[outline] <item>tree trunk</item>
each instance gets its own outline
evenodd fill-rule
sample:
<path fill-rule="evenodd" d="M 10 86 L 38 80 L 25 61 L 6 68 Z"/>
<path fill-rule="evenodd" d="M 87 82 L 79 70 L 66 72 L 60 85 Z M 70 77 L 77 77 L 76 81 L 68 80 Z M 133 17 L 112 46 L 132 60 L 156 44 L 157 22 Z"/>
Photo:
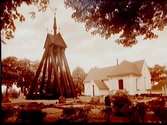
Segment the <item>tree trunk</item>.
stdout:
<path fill-rule="evenodd" d="M 0 62 L 0 75 L 1 73 L 0 78 L 0 111 L 2 106 L 2 104 L 1 106 L 2 102 L 2 83 L 1 85 L 2 81 L 2 62 Z M 1 42 L 1 36 L 0 39 L 0 47 L 1 49 L 1 44 L 2 40 Z M 1 29 L 0 31 L 0 36 L 1 34 Z M 0 60 L 1 58 L 1 53 L 0 55 Z"/>

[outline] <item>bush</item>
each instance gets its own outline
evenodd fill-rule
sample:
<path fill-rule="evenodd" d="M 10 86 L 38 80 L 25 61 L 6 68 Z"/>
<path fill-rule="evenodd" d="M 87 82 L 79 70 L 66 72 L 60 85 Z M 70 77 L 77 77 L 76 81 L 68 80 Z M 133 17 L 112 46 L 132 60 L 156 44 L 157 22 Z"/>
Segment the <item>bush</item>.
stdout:
<path fill-rule="evenodd" d="M 19 97 L 19 93 L 17 91 L 13 90 L 12 92 L 11 90 L 11 97 L 14 98 L 18 98 Z"/>
<path fill-rule="evenodd" d="M 83 108 L 83 111 L 80 112 L 81 119 L 82 117 L 84 121 L 87 122 L 88 120 L 88 114 L 92 108 L 92 106 L 86 106 L 86 104 Z"/>
<path fill-rule="evenodd" d="M 160 97 L 160 98 L 157 99 L 150 102 L 150 106 L 153 111 L 154 111 L 155 115 L 159 118 L 162 123 L 167 123 L 167 108 L 165 107 L 165 103 L 166 103 L 165 99 Z"/>
<path fill-rule="evenodd" d="M 109 95 L 108 94 L 105 98 L 105 106 L 111 106 L 111 100 Z"/>
<path fill-rule="evenodd" d="M 63 111 L 63 119 L 66 120 L 74 122 L 74 120 L 79 120 L 81 118 L 79 114 L 81 114 L 79 113 L 84 111 L 83 110 L 79 108 L 69 107 L 70 108 L 65 108 Z M 81 110 L 82 110 L 83 111 L 81 111 Z"/>
<path fill-rule="evenodd" d="M 74 107 L 70 106 L 72 107 L 65 108 L 63 111 L 63 116 L 61 120 L 65 121 L 78 122 L 87 122 L 88 120 L 88 115 L 92 107 L 91 106 L 77 107 L 79 108 Z"/>
<path fill-rule="evenodd" d="M 3 123 L 5 119 L 5 111 L 2 109 L 0 109 L 0 123 Z"/>
<path fill-rule="evenodd" d="M 130 121 L 133 122 L 138 122 L 136 123 L 142 122 L 143 124 L 144 120 L 144 117 L 146 113 L 147 107 L 145 103 L 143 102 L 139 103 L 135 104 L 137 105 L 132 106 L 130 115 L 129 118 L 130 116 Z"/>
<path fill-rule="evenodd" d="M 136 108 L 138 112 L 141 117 L 144 117 L 144 116 L 146 113 L 147 107 L 145 103 L 143 102 L 139 103 L 137 103 L 136 106 Z M 143 119 L 144 118 L 142 118 L 142 119 Z"/>
<path fill-rule="evenodd" d="M 17 112 L 17 111 L 14 107 L 14 106 L 10 104 L 6 104 L 4 105 L 3 105 L 1 110 L 0 111 L 0 116 L 1 114 L 0 119 L 0 123 L 3 122 L 7 122 L 7 119 L 12 118 L 10 117 L 16 116 Z"/>
<path fill-rule="evenodd" d="M 65 103 L 66 101 L 65 97 L 61 96 L 59 98 L 59 103 Z"/>
<path fill-rule="evenodd" d="M 66 115 L 71 115 L 76 113 L 77 109 L 73 107 L 69 107 L 71 108 L 66 108 L 63 110 L 63 114 Z"/>
<path fill-rule="evenodd" d="M 154 109 L 160 107 L 164 107 L 165 105 L 165 100 L 162 98 L 157 98 L 157 99 L 150 102 L 149 104 L 152 109 Z"/>
<path fill-rule="evenodd" d="M 42 110 L 22 110 L 19 115 L 19 120 L 18 118 L 19 122 L 25 123 L 29 122 L 27 123 L 32 123 L 30 122 L 35 123 L 41 123 L 42 122 L 44 117 L 46 114 L 42 112 L 40 111 Z"/>
<path fill-rule="evenodd" d="M 35 102 L 30 102 L 32 103 L 29 103 L 21 109 L 18 117 L 18 121 L 22 123 L 28 123 L 26 122 L 30 123 L 33 122 L 31 123 L 38 122 L 42 122 L 44 117 L 46 114 L 40 110 L 44 107 L 44 104 Z"/>
<path fill-rule="evenodd" d="M 44 104 L 35 102 L 30 102 L 32 103 L 28 103 L 25 107 L 24 106 L 25 110 L 41 110 L 44 106 Z"/>
<path fill-rule="evenodd" d="M 89 103 L 92 104 L 96 104 L 94 105 L 100 104 L 100 97 L 92 97 Z"/>
<path fill-rule="evenodd" d="M 129 97 L 126 92 L 122 91 L 117 91 L 112 97 L 112 102 L 115 115 L 120 116 L 125 116 L 129 115 L 130 109 L 130 105 L 131 107 L 132 103 Z"/>
<path fill-rule="evenodd" d="M 4 103 L 6 103 L 11 102 L 8 95 L 4 95 L 6 96 L 3 96 L 2 101 Z"/>
<path fill-rule="evenodd" d="M 159 107 L 156 109 L 154 109 L 154 112 L 157 117 L 158 115 L 158 117 L 162 123 L 167 123 L 167 108 L 163 107 Z"/>

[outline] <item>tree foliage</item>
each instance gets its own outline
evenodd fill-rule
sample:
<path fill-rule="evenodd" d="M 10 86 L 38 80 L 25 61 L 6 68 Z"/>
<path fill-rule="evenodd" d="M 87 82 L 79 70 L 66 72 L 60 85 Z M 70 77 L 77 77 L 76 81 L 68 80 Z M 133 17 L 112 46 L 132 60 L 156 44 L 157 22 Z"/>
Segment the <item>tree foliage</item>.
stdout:
<path fill-rule="evenodd" d="M 155 30 L 163 30 L 164 28 L 167 24 L 167 0 L 65 0 L 66 7 L 68 8 L 72 8 L 74 11 L 72 15 L 72 18 L 79 22 L 85 23 L 85 27 L 87 31 L 89 31 L 93 34 L 99 34 L 107 39 L 111 37 L 114 34 L 119 34 L 119 39 L 116 41 L 126 47 L 131 46 L 137 43 L 137 36 L 141 36 L 145 39 L 150 39 L 159 37 L 155 34 Z"/>
<path fill-rule="evenodd" d="M 35 72 L 37 68 L 36 64 L 31 64 L 30 60 L 24 59 L 18 59 L 15 57 L 8 57 L 2 60 L 2 77 L 3 75 L 2 80 L 12 81 L 8 83 L 6 83 L 7 86 L 11 86 L 13 82 L 17 82 L 17 85 L 21 87 L 22 89 L 24 88 L 28 88 L 33 79 L 35 75 Z M 36 67 L 35 69 L 33 68 Z"/>
<path fill-rule="evenodd" d="M 76 67 L 72 73 L 73 80 L 75 85 L 75 88 L 78 94 L 82 94 L 80 93 L 84 91 L 84 82 L 86 75 L 86 74 L 82 68 L 78 67 Z"/>
<path fill-rule="evenodd" d="M 4 80 L 8 79 L 6 80 L 13 80 L 11 81 L 19 79 L 18 78 L 18 74 L 16 73 L 17 59 L 16 57 L 8 57 L 3 60 L 2 61 L 2 77 L 3 75 L 2 79 Z"/>
<path fill-rule="evenodd" d="M 44 11 L 46 8 L 48 4 L 48 0 L 1 0 L 0 5 L 0 11 L 1 9 L 0 13 L 1 17 L 0 18 L 0 31 L 3 31 L 5 34 L 5 38 L 9 39 L 13 37 L 13 34 L 16 29 L 15 23 L 15 19 L 16 20 L 23 22 L 25 19 L 25 17 L 19 12 L 18 11 L 18 7 L 19 7 L 23 4 L 21 3 L 26 3 L 28 5 L 34 5 L 38 7 L 39 11 Z"/>
<path fill-rule="evenodd" d="M 155 84 L 153 83 L 158 83 L 158 84 L 162 82 L 164 82 L 164 80 L 167 81 L 167 71 L 165 67 L 166 66 L 155 65 L 154 67 L 150 68 L 151 78 L 152 83 Z"/>

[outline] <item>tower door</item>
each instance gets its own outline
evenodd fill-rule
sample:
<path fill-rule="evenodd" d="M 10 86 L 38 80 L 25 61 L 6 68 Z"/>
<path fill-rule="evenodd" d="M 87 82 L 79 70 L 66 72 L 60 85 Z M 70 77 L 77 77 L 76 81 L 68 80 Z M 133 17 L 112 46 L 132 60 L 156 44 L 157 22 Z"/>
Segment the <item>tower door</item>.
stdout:
<path fill-rule="evenodd" d="M 123 80 L 121 79 L 119 80 L 118 81 L 118 85 L 119 89 L 121 89 L 122 91 L 123 87 Z"/>

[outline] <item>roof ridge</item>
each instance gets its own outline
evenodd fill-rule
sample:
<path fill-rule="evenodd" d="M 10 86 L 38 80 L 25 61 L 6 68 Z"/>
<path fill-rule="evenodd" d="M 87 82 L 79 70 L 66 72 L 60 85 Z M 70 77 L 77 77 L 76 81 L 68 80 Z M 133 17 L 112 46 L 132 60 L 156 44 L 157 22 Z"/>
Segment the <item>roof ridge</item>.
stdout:
<path fill-rule="evenodd" d="M 138 60 L 134 61 L 134 62 L 145 61 L 145 59 L 142 59 Z"/>
<path fill-rule="evenodd" d="M 91 68 L 88 73 L 87 78 L 86 76 L 85 81 L 96 80 L 101 80 L 108 79 L 110 77 L 122 76 L 130 74 L 137 76 L 141 76 L 142 74 L 142 69 L 144 60 L 140 60 L 138 61 L 133 62 L 127 61 L 123 61 L 118 65 L 108 66 L 100 68 Z"/>

